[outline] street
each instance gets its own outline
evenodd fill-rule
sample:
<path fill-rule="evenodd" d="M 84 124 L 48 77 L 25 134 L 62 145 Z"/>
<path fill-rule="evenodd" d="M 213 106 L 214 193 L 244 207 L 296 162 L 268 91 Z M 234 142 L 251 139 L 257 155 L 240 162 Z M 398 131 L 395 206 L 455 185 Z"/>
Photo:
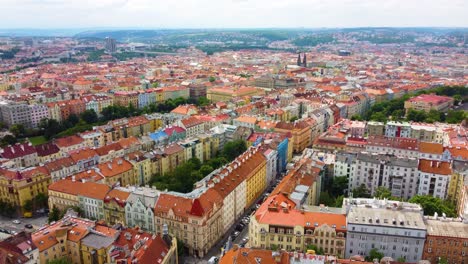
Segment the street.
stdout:
<path fill-rule="evenodd" d="M 12 231 L 17 232 L 24 231 L 31 232 L 35 230 L 36 230 L 42 226 L 47 223 L 47 215 L 38 217 L 30 218 L 15 218 L 18 220 L 22 223 L 18 224 L 14 224 L 12 221 L 16 219 L 14 218 L 7 218 L 9 217 L 0 216 L 0 228 L 7 231 Z M 26 224 L 30 224 L 34 227 L 31 229 L 25 228 Z"/>
<path fill-rule="evenodd" d="M 280 179 L 282 179 L 286 174 L 281 174 L 277 181 L 273 181 L 271 185 L 267 188 L 265 190 L 259 198 L 247 209 L 246 209 L 244 214 L 238 219 L 236 221 L 224 235 L 208 252 L 203 258 L 200 258 L 192 256 L 186 256 L 182 257 L 180 261 L 182 263 L 195 264 L 199 264 L 207 263 L 210 258 L 214 256 L 219 257 L 221 253 L 221 248 L 225 245 L 227 241 L 229 236 L 234 233 L 237 224 L 241 223 L 241 219 L 246 216 L 251 216 L 252 209 L 256 210 L 256 206 L 259 201 L 263 201 L 266 195 L 268 195 L 278 184 Z M 241 244 L 243 238 L 248 237 L 249 225 L 246 225 L 237 237 L 233 240 L 233 244 Z M 246 247 L 250 246 L 248 241 L 245 246 Z M 255 211 L 252 212 L 255 213 Z"/>

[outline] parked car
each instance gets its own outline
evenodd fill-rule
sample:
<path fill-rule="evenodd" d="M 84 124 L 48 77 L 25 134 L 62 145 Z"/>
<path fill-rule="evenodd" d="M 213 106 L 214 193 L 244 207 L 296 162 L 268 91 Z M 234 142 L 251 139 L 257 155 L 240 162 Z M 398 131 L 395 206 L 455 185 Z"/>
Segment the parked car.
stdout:
<path fill-rule="evenodd" d="M 34 227 L 30 224 L 26 224 L 25 227 L 26 228 L 31 229 Z"/>
<path fill-rule="evenodd" d="M 12 221 L 14 224 L 21 224 L 21 221 L 17 219 L 16 219 Z"/>
<path fill-rule="evenodd" d="M 237 236 L 241 233 L 239 231 L 235 231 L 232 235 L 233 240 L 234 239 L 238 237 Z"/>
<path fill-rule="evenodd" d="M 244 237 L 242 240 L 242 243 L 246 244 L 249 240 L 249 238 L 248 237 Z"/>
<path fill-rule="evenodd" d="M 218 263 L 219 259 L 218 257 L 213 257 L 215 256 L 211 257 L 208 261 L 209 264 L 214 264 Z"/>
<path fill-rule="evenodd" d="M 236 226 L 235 230 L 240 231 L 242 231 L 245 226 L 244 224 L 240 223 L 237 225 Z"/>

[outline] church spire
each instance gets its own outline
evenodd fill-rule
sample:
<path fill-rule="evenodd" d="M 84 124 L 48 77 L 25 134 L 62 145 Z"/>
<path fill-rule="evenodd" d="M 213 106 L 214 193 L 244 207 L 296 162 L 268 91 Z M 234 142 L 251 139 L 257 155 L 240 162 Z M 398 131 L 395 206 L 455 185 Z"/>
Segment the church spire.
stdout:
<path fill-rule="evenodd" d="M 303 58 L 303 64 L 302 62 L 303 66 L 303 67 L 307 67 L 307 64 L 306 53 L 304 53 Z"/>
<path fill-rule="evenodd" d="M 301 58 L 300 53 L 298 53 L 297 64 L 297 66 L 301 66 Z"/>

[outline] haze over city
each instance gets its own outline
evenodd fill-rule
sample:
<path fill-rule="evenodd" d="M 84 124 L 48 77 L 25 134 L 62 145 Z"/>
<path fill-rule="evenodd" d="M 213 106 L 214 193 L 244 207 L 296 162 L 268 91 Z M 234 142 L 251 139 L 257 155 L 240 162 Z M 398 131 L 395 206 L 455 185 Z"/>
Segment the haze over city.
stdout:
<path fill-rule="evenodd" d="M 308 27 L 316 28 L 321 27 L 442 27 L 468 27 L 468 3 L 464 0 L 389 0 L 385 1 L 375 0 L 293 0 L 289 1 L 279 0 L 181 0 L 175 1 L 153 0 L 0 0 L 3 12 L 0 28 L 84 28 L 106 27 L 143 28 L 264 28 L 279 27 L 283 28 Z"/>
<path fill-rule="evenodd" d="M 95 0 L 0 0 L 2 15 L 0 19 L 0 264 L 329 264 L 468 264 L 468 0 Z"/>

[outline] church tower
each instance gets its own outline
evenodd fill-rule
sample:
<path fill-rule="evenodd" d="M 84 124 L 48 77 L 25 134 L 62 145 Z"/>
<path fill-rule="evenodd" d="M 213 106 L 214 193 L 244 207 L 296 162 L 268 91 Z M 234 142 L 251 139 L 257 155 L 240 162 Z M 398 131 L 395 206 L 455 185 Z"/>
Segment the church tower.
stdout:
<path fill-rule="evenodd" d="M 301 58 L 300 53 L 298 53 L 297 64 L 297 66 L 301 66 Z"/>

